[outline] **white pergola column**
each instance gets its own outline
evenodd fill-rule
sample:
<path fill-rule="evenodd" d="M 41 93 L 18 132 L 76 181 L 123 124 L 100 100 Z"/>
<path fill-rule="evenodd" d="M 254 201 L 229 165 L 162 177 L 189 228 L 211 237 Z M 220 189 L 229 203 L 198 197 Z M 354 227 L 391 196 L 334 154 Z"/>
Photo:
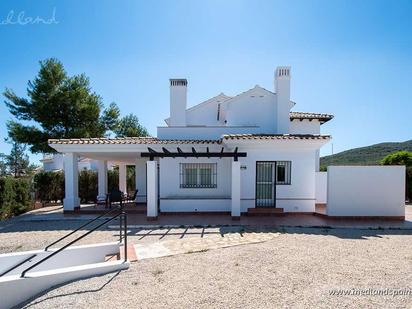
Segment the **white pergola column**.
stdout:
<path fill-rule="evenodd" d="M 156 220 L 158 215 L 158 211 L 157 188 L 157 162 L 155 161 L 147 161 L 146 165 L 147 169 L 147 219 L 150 220 Z"/>
<path fill-rule="evenodd" d="M 107 176 L 107 161 L 105 160 L 99 160 L 97 166 L 98 164 L 98 199 L 103 199 L 106 197 L 108 185 Z"/>
<path fill-rule="evenodd" d="M 127 193 L 127 183 L 126 168 L 126 164 L 122 163 L 120 163 L 119 166 L 119 190 L 124 193 Z"/>
<path fill-rule="evenodd" d="M 63 201 L 64 211 L 72 211 L 80 207 L 80 201 L 78 192 L 78 159 L 79 157 L 77 153 L 65 153 L 64 158 L 65 185 L 65 197 Z"/>
<path fill-rule="evenodd" d="M 232 163 L 232 167 L 231 188 L 231 215 L 233 219 L 240 219 L 241 212 L 240 205 L 240 162 L 238 161 L 233 161 Z"/>
<path fill-rule="evenodd" d="M 136 189 L 138 189 L 138 191 L 135 202 L 140 203 L 146 203 L 147 201 L 146 197 L 147 193 L 146 184 L 146 165 L 147 159 L 145 158 L 137 158 L 135 164 L 135 177 Z"/>

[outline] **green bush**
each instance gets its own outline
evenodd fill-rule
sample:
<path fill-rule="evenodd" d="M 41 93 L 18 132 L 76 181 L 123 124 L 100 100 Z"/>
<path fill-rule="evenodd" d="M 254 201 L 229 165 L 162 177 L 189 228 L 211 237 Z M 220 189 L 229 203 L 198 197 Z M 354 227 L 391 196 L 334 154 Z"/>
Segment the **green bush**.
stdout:
<path fill-rule="evenodd" d="M 96 202 L 97 197 L 98 193 L 98 181 L 97 172 L 90 170 L 84 170 L 80 172 L 79 177 L 79 197 L 82 203 L 95 202 Z"/>
<path fill-rule="evenodd" d="M 114 189 L 117 189 L 119 185 L 119 176 L 118 169 L 108 170 L 108 192 L 110 192 Z"/>
<path fill-rule="evenodd" d="M 0 179 L 0 218 L 2 219 L 9 218 L 13 216 L 18 215 L 27 211 L 31 208 L 32 203 L 31 194 L 30 196 L 31 190 L 30 180 L 25 178 L 4 177 Z"/>
<path fill-rule="evenodd" d="M 39 172 L 34 177 L 34 186 L 36 199 L 40 200 L 42 202 L 52 202 L 62 201 L 64 197 L 64 172 Z"/>
<path fill-rule="evenodd" d="M 381 164 L 384 165 L 405 165 L 406 167 L 406 186 L 405 190 L 406 200 L 412 201 L 412 152 L 404 151 L 399 151 L 388 155 L 381 160 Z"/>
<path fill-rule="evenodd" d="M 412 166 L 406 168 L 406 196 L 409 201 L 412 201 Z"/>
<path fill-rule="evenodd" d="M 40 172 L 35 175 L 34 180 L 34 186 L 36 199 L 42 202 L 54 202 L 63 201 L 64 197 L 64 172 Z M 79 173 L 79 197 L 82 203 L 95 203 L 98 193 L 98 175 L 96 171 L 84 170 Z M 108 192 L 118 188 L 119 180 L 119 176 L 118 169 L 108 170 Z M 128 192 L 134 191 L 135 185 L 135 176 L 134 167 L 128 167 L 127 172 L 127 188 Z"/>
<path fill-rule="evenodd" d="M 115 167 L 113 170 L 109 170 L 108 173 L 108 192 L 110 192 L 114 189 L 118 189 L 119 185 L 119 175 L 118 168 Z M 127 166 L 127 192 L 133 192 L 135 189 L 135 167 L 133 166 Z"/>

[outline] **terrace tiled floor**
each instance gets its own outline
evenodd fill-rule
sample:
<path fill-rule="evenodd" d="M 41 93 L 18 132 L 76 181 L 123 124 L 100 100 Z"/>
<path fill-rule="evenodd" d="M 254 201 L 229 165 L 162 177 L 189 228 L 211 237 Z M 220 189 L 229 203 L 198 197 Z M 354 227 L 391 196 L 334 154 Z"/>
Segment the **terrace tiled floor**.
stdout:
<path fill-rule="evenodd" d="M 131 226 L 145 226 L 149 227 L 154 226 L 237 226 L 267 226 L 280 227 L 284 226 L 297 227 L 337 227 L 378 228 L 393 228 L 412 229 L 412 206 L 406 206 L 405 217 L 405 221 L 382 219 L 337 219 L 321 216 L 309 214 L 286 214 L 282 216 L 270 217 L 255 217 L 241 216 L 240 220 L 235 221 L 228 215 L 206 215 L 202 214 L 192 215 L 160 215 L 156 221 L 148 221 L 145 214 L 128 214 L 128 224 Z M 97 216 L 90 214 L 78 214 L 64 215 L 61 206 L 54 206 L 38 209 L 15 218 L 12 220 L 36 221 L 59 220 L 88 220 Z"/>

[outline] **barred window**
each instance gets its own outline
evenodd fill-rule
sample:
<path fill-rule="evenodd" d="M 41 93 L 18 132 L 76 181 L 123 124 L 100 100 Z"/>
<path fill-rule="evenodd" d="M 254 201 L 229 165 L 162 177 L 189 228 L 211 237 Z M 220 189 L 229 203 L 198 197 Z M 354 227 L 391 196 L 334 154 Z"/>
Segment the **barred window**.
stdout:
<path fill-rule="evenodd" d="M 180 163 L 180 188 L 217 188 L 217 163 Z"/>
<path fill-rule="evenodd" d="M 276 174 L 276 184 L 285 185 L 291 184 L 291 161 L 277 161 L 276 164 L 276 169 L 277 167 Z"/>

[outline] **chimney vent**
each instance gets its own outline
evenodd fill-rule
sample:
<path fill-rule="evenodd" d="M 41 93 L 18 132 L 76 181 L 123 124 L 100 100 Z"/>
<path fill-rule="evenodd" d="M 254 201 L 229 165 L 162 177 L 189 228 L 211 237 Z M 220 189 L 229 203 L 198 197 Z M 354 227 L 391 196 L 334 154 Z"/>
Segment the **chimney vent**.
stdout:
<path fill-rule="evenodd" d="M 284 67 L 277 67 L 276 72 L 276 77 L 290 77 L 290 67 L 286 66 Z"/>
<path fill-rule="evenodd" d="M 185 79 L 170 79 L 170 86 L 187 86 L 187 80 Z"/>

